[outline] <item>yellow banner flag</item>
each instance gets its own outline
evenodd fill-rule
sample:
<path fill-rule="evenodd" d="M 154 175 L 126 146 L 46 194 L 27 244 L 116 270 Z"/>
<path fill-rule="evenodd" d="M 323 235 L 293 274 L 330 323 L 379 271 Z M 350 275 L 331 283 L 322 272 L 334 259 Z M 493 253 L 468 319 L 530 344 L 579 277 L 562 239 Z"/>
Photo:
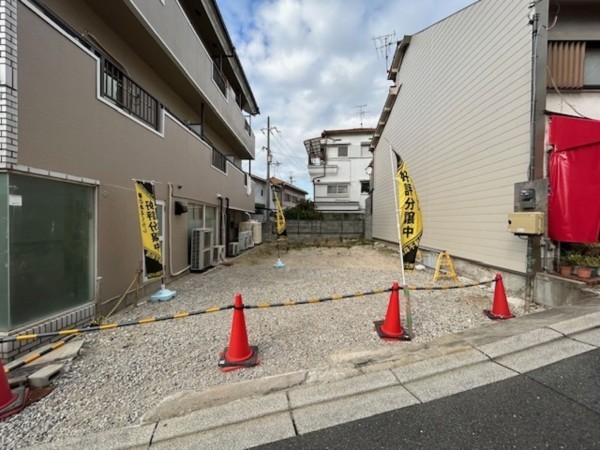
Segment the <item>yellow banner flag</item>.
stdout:
<path fill-rule="evenodd" d="M 160 277 L 164 275 L 160 242 L 160 235 L 158 219 L 155 200 L 154 186 L 151 182 L 136 181 L 135 186 L 138 212 L 144 256 L 144 260 L 146 272 L 146 277 L 149 279 Z"/>
<path fill-rule="evenodd" d="M 416 189 L 409 174 L 407 166 L 400 156 L 392 149 L 396 157 L 396 164 L 395 181 L 397 186 L 398 200 L 398 225 L 401 242 L 404 266 L 405 270 L 409 271 L 414 269 L 419 244 L 423 231 L 423 223 L 421 210 Z"/>
<path fill-rule="evenodd" d="M 286 223 L 285 218 L 280 201 L 275 190 L 273 190 L 274 199 L 276 207 L 276 224 L 277 232 L 279 236 L 283 235 L 286 229 Z"/>

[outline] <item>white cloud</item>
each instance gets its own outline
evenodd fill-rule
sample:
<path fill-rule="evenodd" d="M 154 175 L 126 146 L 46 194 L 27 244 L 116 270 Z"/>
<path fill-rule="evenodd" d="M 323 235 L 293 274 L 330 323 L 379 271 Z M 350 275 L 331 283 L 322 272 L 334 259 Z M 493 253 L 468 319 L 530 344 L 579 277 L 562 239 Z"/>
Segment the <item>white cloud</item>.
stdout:
<path fill-rule="evenodd" d="M 266 173 L 266 153 L 260 150 L 266 145 L 266 135 L 260 130 L 266 128 L 267 116 L 271 116 L 271 126 L 278 127 L 271 139 L 274 160 L 281 164 L 272 166 L 272 174 L 286 181 L 292 175 L 296 185 L 312 194 L 312 186 L 307 169 L 307 160 L 303 140 L 320 135 L 324 129 L 352 128 L 360 126 L 359 105 L 367 105 L 362 124 L 366 127 L 375 127 L 390 84 L 387 78 L 383 48 L 377 55 L 376 46 L 382 44 L 373 37 L 395 33 L 393 44 L 388 47 L 389 60 L 393 55 L 396 41 L 406 34 L 413 34 L 470 4 L 473 0 L 369 0 L 217 0 L 232 39 L 261 110 L 261 116 L 251 119 L 256 136 L 256 160 L 252 162 L 252 172 L 264 177 Z"/>

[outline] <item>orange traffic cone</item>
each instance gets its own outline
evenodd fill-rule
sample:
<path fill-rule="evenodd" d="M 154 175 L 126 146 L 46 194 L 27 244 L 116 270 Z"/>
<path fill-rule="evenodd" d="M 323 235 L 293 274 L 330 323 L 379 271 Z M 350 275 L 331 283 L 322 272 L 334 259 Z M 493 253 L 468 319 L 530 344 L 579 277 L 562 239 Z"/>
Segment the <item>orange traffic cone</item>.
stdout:
<path fill-rule="evenodd" d="M 218 364 L 222 371 L 226 372 L 244 367 L 252 367 L 259 364 L 258 355 L 258 347 L 254 346 L 249 346 L 246 327 L 241 294 L 239 293 L 235 296 L 233 317 L 229 345 L 220 356 Z"/>
<path fill-rule="evenodd" d="M 403 329 L 401 325 L 400 305 L 399 296 L 399 286 L 397 282 L 394 281 L 391 294 L 385 319 L 384 321 L 378 321 L 374 322 L 376 330 L 381 338 L 387 340 L 400 340 L 407 341 L 411 340 L 410 336 Z"/>
<path fill-rule="evenodd" d="M 492 310 L 484 310 L 483 313 L 493 320 L 500 320 L 513 318 L 514 316 L 510 311 L 505 291 L 502 280 L 502 276 L 498 273 L 496 277 L 494 295 Z"/>
<path fill-rule="evenodd" d="M 2 362 L 0 360 L 0 420 L 19 412 L 24 408 L 27 394 L 27 390 L 22 387 L 15 390 L 11 390 Z"/>

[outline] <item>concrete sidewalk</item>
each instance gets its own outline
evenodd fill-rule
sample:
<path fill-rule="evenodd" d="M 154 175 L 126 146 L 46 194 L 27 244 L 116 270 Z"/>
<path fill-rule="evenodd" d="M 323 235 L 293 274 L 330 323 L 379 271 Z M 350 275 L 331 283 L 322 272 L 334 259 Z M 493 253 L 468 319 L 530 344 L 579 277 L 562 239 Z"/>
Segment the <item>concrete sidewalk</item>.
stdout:
<path fill-rule="evenodd" d="M 196 393 L 187 392 L 167 399 L 143 418 L 146 424 L 47 443 L 33 448 L 56 449 L 68 447 L 83 448 L 202 448 L 244 449 L 416 404 L 427 402 L 515 376 L 600 347 L 600 299 L 591 299 L 582 305 L 561 307 L 444 337 L 426 344 L 404 344 L 375 351 L 333 355 L 334 364 L 329 368 L 317 371 L 301 371 L 283 375 L 222 386 Z"/>

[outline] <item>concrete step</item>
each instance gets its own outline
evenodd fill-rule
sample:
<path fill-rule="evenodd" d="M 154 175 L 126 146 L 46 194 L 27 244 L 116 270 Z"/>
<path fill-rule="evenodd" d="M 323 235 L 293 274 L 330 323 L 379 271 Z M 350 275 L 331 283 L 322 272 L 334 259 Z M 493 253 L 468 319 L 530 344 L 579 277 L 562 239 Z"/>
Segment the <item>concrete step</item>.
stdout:
<path fill-rule="evenodd" d="M 49 386 L 51 379 L 58 375 L 62 370 L 64 366 L 63 364 L 50 364 L 37 371 L 28 377 L 29 382 L 31 387 L 39 388 Z"/>

